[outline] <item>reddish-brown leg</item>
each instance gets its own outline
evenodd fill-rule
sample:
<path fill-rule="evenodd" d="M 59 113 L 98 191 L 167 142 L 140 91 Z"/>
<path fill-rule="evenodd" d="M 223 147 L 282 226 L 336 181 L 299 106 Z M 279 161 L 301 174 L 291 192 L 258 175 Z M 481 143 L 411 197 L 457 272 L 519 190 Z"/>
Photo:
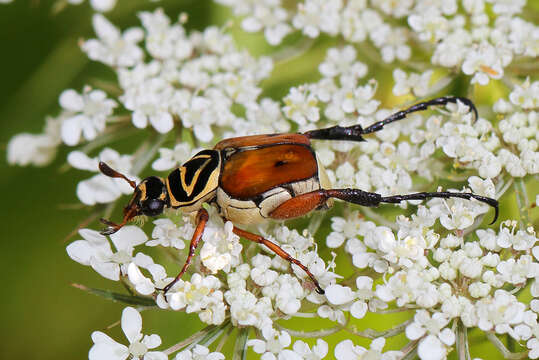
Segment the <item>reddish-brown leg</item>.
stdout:
<path fill-rule="evenodd" d="M 280 205 L 269 214 L 270 218 L 283 220 L 298 217 L 306 214 L 321 205 L 330 198 L 336 198 L 348 202 L 364 206 L 375 207 L 383 203 L 399 203 L 406 200 L 425 200 L 433 198 L 441 198 L 445 199 L 452 198 L 460 198 L 469 200 L 474 199 L 495 208 L 495 215 L 492 224 L 496 221 L 499 211 L 498 201 L 494 199 L 470 193 L 442 192 L 423 192 L 401 195 L 383 196 L 377 193 L 368 192 L 357 189 L 344 188 L 346 189 L 320 189 L 291 198 Z"/>
<path fill-rule="evenodd" d="M 321 190 L 317 190 L 294 197 L 286 201 L 273 210 L 269 215 L 272 219 L 283 220 L 300 217 L 306 214 L 324 204 L 330 197 L 322 188 Z"/>
<path fill-rule="evenodd" d="M 289 254 L 276 244 L 266 239 L 261 236 L 241 229 L 234 226 L 233 232 L 239 236 L 247 239 L 254 242 L 265 245 L 267 247 L 279 256 L 284 259 L 298 266 L 307 273 L 307 274 L 311 279 L 316 287 L 316 291 L 320 294 L 325 294 L 324 290 L 320 286 L 317 280 L 311 272 L 301 262 L 289 255 Z"/>
<path fill-rule="evenodd" d="M 188 256 L 184 265 L 180 273 L 176 276 L 174 280 L 164 287 L 163 292 L 166 294 L 169 289 L 181 278 L 189 266 L 191 262 L 198 244 L 201 239 L 203 233 L 207 222 L 209 218 L 208 212 L 205 209 L 201 208 L 198 212 L 196 216 L 196 228 L 190 243 L 189 252 Z"/>

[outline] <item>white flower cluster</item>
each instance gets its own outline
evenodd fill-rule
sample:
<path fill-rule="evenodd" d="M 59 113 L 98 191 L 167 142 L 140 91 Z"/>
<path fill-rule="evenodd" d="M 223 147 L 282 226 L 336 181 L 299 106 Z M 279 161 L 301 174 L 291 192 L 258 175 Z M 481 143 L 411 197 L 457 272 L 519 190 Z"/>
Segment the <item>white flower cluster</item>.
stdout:
<path fill-rule="evenodd" d="M 501 98 L 494 106 L 494 111 L 504 117 L 496 126 L 483 118 L 476 119 L 468 107 L 461 103 L 447 105 L 445 112 L 451 120 L 443 122 L 443 116 L 436 114 L 424 119 L 422 114 L 415 114 L 377 133 L 375 138 L 359 144 L 338 142 L 319 144 L 320 158 L 334 184 L 338 187 L 354 187 L 377 192 L 384 195 L 407 193 L 412 189 L 412 175 L 416 174 L 429 179 L 433 179 L 432 168 L 438 168 L 443 165 L 433 154 L 440 148 L 447 156 L 458 159 L 458 167 L 476 169 L 482 178 L 495 178 L 504 170 L 513 177 L 539 174 L 539 133 L 537 107 L 539 96 L 539 82 L 527 80 L 521 85 L 515 85 L 507 100 Z M 386 110 L 377 110 L 379 102 L 373 99 L 377 84 L 373 78 L 363 85 L 358 85 L 358 79 L 367 73 L 365 65 L 355 59 L 356 53 L 353 47 L 347 46 L 341 49 L 332 48 L 328 50 L 326 58 L 319 68 L 323 78 L 316 83 L 294 87 L 284 99 L 283 113 L 299 125 L 300 130 L 311 130 L 323 122 L 345 126 L 359 123 L 364 126 L 383 119 L 391 113 Z M 408 75 L 397 69 L 394 73 L 396 83 L 393 91 L 399 95 L 411 92 L 424 94 L 430 91 L 428 83 L 432 72 Z M 408 135 L 408 140 L 395 141 L 403 135 Z M 358 149 L 362 154 L 356 157 L 352 149 Z M 335 159 L 344 157 L 344 161 L 336 164 Z"/>
<path fill-rule="evenodd" d="M 59 98 L 62 113 L 55 119 L 49 120 L 44 135 L 21 134 L 11 140 L 8 150 L 8 161 L 13 164 L 25 165 L 29 164 L 44 165 L 52 160 L 60 143 L 73 146 L 85 141 L 95 140 L 99 135 L 108 134 L 117 130 L 111 126 L 124 124 L 129 117 L 136 128 L 144 128 L 150 125 L 159 133 L 169 133 L 176 123 L 193 130 L 195 138 L 206 143 L 212 141 L 216 129 L 222 135 L 227 133 L 242 134 L 287 131 L 290 125 L 283 119 L 278 103 L 268 98 L 257 100 L 261 90 L 257 85 L 272 71 L 272 61 L 266 57 L 255 59 L 245 51 L 237 49 L 231 37 L 216 27 L 209 27 L 203 32 L 187 33 L 181 22 L 172 23 L 162 10 L 139 13 L 143 28 L 135 27 L 121 32 L 102 15 L 96 14 L 93 18 L 94 29 L 99 38 L 82 42 L 82 48 L 90 59 L 102 62 L 117 72 L 123 93 L 117 100 L 109 99 L 103 91 L 85 87 L 81 95 L 72 89 L 64 91 Z M 119 103 L 131 112 L 129 116 L 112 116 Z M 246 117 L 238 116 L 238 106 L 244 110 Z M 150 55 L 150 59 L 145 62 L 145 51 Z M 145 47 L 139 46 L 143 40 Z M 80 168 L 83 164 L 73 165 Z"/>
<path fill-rule="evenodd" d="M 451 322 L 460 321 L 467 327 L 509 335 L 518 341 L 528 341 L 529 349 L 535 349 L 537 342 L 537 309 L 528 303 L 520 301 L 512 294 L 525 286 L 528 280 L 534 280 L 532 295 L 538 297 L 537 280 L 539 276 L 539 252 L 538 239 L 532 229 L 516 230 L 516 222 L 504 221 L 498 231 L 477 229 L 474 240 L 471 233 L 465 237 L 461 231 L 443 236 L 431 228 L 437 219 L 446 229 L 453 229 L 452 225 L 445 224 L 435 200 L 431 200 L 428 207 L 423 207 L 410 219 L 401 216 L 398 220 L 399 230 L 395 233 L 388 228 L 359 218 L 357 213 L 352 213 L 346 218 L 333 218 L 333 232 L 327 239 L 334 247 L 346 241 L 345 248 L 353 257 L 353 264 L 360 269 L 369 267 L 376 271 L 393 274 L 371 292 L 372 280 L 365 282 L 361 276 L 357 278 L 357 291 L 384 304 L 394 302 L 400 308 L 418 308 L 414 320 L 406 329 L 406 336 L 411 340 L 419 340 L 418 353 L 421 359 L 443 359 L 454 344 L 455 334 Z M 350 311 L 351 316 L 357 317 L 357 296 L 351 288 L 339 285 L 333 285 L 327 288 L 328 302 Z M 444 205 L 453 211 L 452 217 L 469 216 L 473 217 L 466 227 L 471 225 L 475 216 L 459 206 Z M 363 304 L 364 310 L 358 314 L 363 316 L 367 306 Z M 353 237 L 354 233 L 360 236 L 363 240 Z M 369 310 L 374 311 L 371 307 L 372 299 L 369 303 Z"/>
<path fill-rule="evenodd" d="M 269 0 L 258 2 L 247 0 L 215 0 L 218 2 L 233 8 L 236 15 L 243 17 L 242 28 L 249 32 L 257 32 L 263 30 L 266 40 L 273 45 L 279 44 L 286 35 L 294 28 L 301 31 L 308 37 L 315 38 L 324 33 L 334 36 L 341 35 L 348 43 L 360 43 L 368 39 L 378 48 L 383 61 L 388 62 L 409 60 L 411 53 L 411 49 L 408 43 L 419 40 L 432 48 L 432 63 L 450 68 L 460 67 L 463 73 L 474 76 L 471 82 L 486 85 L 490 79 L 501 79 L 505 69 L 515 56 L 525 56 L 533 58 L 539 54 L 539 28 L 533 24 L 515 16 L 522 11 L 525 1 L 510 2 L 502 0 L 463 0 L 460 10 L 456 0 L 446 1 L 369 1 L 365 0 L 341 1 L 306 0 L 297 4 L 297 8 L 293 10 L 285 7 L 280 0 Z M 386 17 L 399 19 L 406 18 L 411 31 L 403 27 L 394 26 Z M 493 14 L 488 15 L 486 11 L 487 3 L 492 3 Z"/>
<path fill-rule="evenodd" d="M 157 291 L 172 281 L 161 265 L 155 263 L 151 257 L 140 252 L 133 254 L 136 247 L 145 244 L 149 246 L 178 246 L 178 241 L 183 242 L 191 238 L 194 228 L 187 222 L 180 231 L 169 219 L 156 220 L 153 234 L 154 240 L 149 240 L 142 230 L 135 226 L 126 226 L 110 237 L 116 250 L 112 250 L 107 238 L 95 231 L 86 229 L 79 231 L 84 240 L 78 240 L 69 245 L 67 250 L 70 257 L 81 264 L 90 266 L 101 275 L 115 281 L 127 278 L 136 292 L 144 296 L 156 294 L 157 305 L 162 308 L 198 313 L 201 320 L 209 324 L 220 325 L 229 317 L 235 326 L 252 326 L 260 328 L 266 340 L 251 340 L 247 343 L 255 352 L 279 355 L 316 355 L 320 359 L 326 356 L 328 349 L 327 343 L 321 340 L 312 349 L 302 341 L 295 342 L 292 350 L 287 348 L 291 345 L 290 336 L 286 331 L 277 332 L 274 328 L 274 321 L 280 317 L 293 315 L 299 311 L 302 301 L 307 300 L 319 304 L 324 301 L 324 297 L 312 293 L 304 287 L 298 278 L 287 273 L 289 264 L 276 256 L 257 255 L 252 258 L 251 265 L 240 262 L 241 245 L 237 236 L 232 233 L 232 224 L 212 221 L 217 217 L 212 217 L 203 236 L 204 243 L 200 253 L 200 263 L 196 266 L 201 273 L 208 271 L 224 275 L 219 277 L 195 273 L 190 280 L 179 280 L 165 296 Z M 312 249 L 313 241 L 283 226 L 278 232 L 287 238 L 283 240 L 289 244 L 283 247 L 306 264 L 325 287 L 336 277 L 324 267 L 324 263 Z M 91 358 L 96 354 L 107 354 L 124 347 L 101 333 L 92 335 L 95 344 L 90 353 Z M 143 341 L 137 350 L 140 356 L 153 347 Z M 126 308 L 121 322 L 127 337 L 133 343 L 123 325 L 125 316 L 133 311 Z M 175 358 L 182 359 L 195 354 L 181 352 Z M 208 355 L 207 349 L 196 348 L 192 351 Z M 151 277 L 144 276 L 146 271 Z"/>
<path fill-rule="evenodd" d="M 475 122 L 471 119 L 463 117 L 464 122 L 445 123 L 442 127 L 436 141 L 436 145 L 442 148 L 445 154 L 458 160 L 460 165 L 477 169 L 480 176 L 491 178 L 497 177 L 504 168 L 512 177 L 522 177 L 528 174 L 539 174 L 539 125 L 538 114 L 536 110 L 539 99 L 539 81 L 531 83 L 528 79 L 521 85 L 516 85 L 509 95 L 509 101 L 501 99 L 494 104 L 494 111 L 504 118 L 495 127 L 489 122 L 482 118 Z"/>

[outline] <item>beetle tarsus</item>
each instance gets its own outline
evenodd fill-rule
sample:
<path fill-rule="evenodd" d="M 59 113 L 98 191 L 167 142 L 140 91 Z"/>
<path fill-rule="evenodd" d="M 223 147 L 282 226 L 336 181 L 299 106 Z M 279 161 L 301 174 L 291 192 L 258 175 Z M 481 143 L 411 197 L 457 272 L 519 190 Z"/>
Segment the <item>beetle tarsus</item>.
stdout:
<path fill-rule="evenodd" d="M 488 205 L 495 209 L 495 214 L 494 219 L 491 224 L 495 223 L 499 214 L 499 203 L 495 199 L 471 193 L 445 192 L 423 192 L 401 195 L 395 195 L 383 197 L 380 194 L 368 192 L 357 189 L 345 188 L 347 189 L 331 189 L 325 190 L 327 196 L 340 199 L 352 203 L 364 206 L 375 207 L 382 203 L 399 203 L 406 200 L 426 200 L 432 198 L 460 198 L 468 200 L 472 199 L 472 198 Z"/>
<path fill-rule="evenodd" d="M 360 125 L 355 125 L 347 127 L 335 126 L 328 128 L 309 131 L 303 134 L 311 139 L 330 140 L 366 141 L 365 140 L 362 135 L 368 134 L 382 130 L 385 125 L 400 120 L 405 119 L 408 114 L 415 112 L 427 110 L 431 106 L 437 106 L 460 102 L 466 105 L 473 112 L 475 121 L 478 117 L 478 113 L 476 107 L 470 99 L 464 97 L 446 96 L 433 99 L 415 104 L 404 110 L 399 111 L 382 120 L 375 123 L 363 129 Z"/>

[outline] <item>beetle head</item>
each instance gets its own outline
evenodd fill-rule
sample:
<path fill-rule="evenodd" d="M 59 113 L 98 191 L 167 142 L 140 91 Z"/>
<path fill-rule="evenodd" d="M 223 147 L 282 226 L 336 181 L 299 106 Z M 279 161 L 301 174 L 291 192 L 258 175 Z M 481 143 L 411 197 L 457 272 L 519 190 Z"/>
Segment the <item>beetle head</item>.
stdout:
<path fill-rule="evenodd" d="M 108 226 L 101 234 L 108 235 L 115 233 L 129 221 L 135 217 L 141 215 L 156 216 L 162 213 L 164 209 L 168 204 L 168 195 L 164 181 L 158 177 L 154 176 L 147 177 L 137 185 L 134 181 L 130 180 L 124 175 L 114 170 L 103 162 L 99 162 L 99 169 L 104 175 L 115 178 L 121 178 L 127 181 L 134 189 L 133 195 L 129 203 L 125 206 L 123 211 L 124 215 L 122 222 L 117 224 L 105 219 L 99 219 Z"/>

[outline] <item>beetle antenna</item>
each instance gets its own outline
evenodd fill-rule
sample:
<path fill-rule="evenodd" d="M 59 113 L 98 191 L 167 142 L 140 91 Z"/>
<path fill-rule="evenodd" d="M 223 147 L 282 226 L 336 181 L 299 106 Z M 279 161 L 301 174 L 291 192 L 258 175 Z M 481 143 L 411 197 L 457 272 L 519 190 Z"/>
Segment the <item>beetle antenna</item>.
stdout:
<path fill-rule="evenodd" d="M 99 220 L 104 224 L 108 227 L 100 232 L 103 235 L 110 235 L 116 232 L 120 229 L 130 220 L 137 215 L 138 211 L 136 204 L 132 203 L 134 204 L 124 210 L 124 217 L 121 223 L 117 224 L 109 220 L 102 218 Z"/>
<path fill-rule="evenodd" d="M 116 178 L 122 178 L 128 182 L 132 188 L 136 189 L 136 182 L 127 178 L 126 176 L 113 169 L 103 162 L 99 162 L 99 168 L 101 172 L 105 175 L 109 177 Z"/>

